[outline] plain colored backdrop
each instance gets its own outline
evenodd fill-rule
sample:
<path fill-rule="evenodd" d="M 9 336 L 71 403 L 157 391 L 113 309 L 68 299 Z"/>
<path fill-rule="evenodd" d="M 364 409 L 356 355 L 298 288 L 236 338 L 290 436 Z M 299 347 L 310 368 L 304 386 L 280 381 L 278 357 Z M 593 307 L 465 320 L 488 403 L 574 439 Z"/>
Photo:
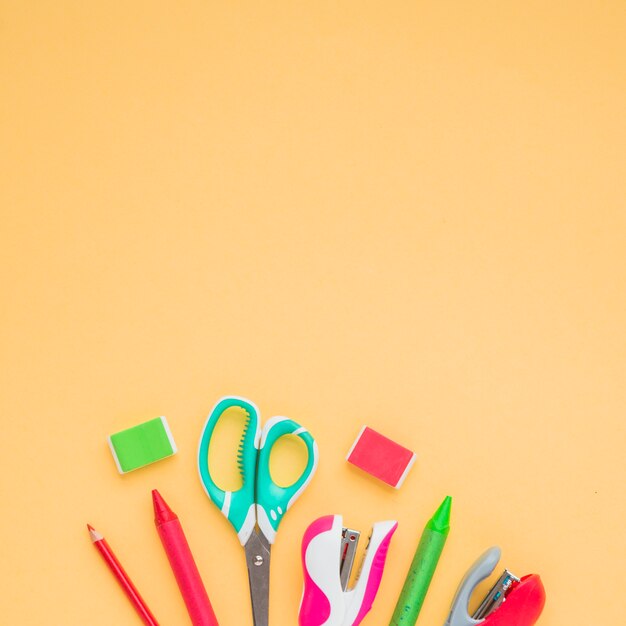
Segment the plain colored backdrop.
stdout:
<path fill-rule="evenodd" d="M 418 624 L 442 625 L 457 584 L 472 561 L 492 543 L 503 546 L 503 567 L 542 574 L 550 597 L 540 626 L 624 624 L 626 345 L 626 5 L 622 0 L 217 2 L 0 0 L 0 253 L 1 623 L 10 626 L 134 626 L 140 623 L 88 541 L 86 521 L 105 534 L 163 625 L 186 624 L 186 613 L 152 524 L 150 489 L 157 486 L 180 515 L 223 626 L 251 624 L 244 555 L 231 528 L 204 496 L 194 467 L 198 437 L 207 412 L 223 393 L 246 395 L 258 404 L 264 417 L 285 413 L 309 427 L 320 444 L 320 471 L 280 528 L 272 559 L 271 624 L 294 626 L 301 590 L 299 543 L 306 524 L 319 515 L 340 512 L 350 526 L 366 532 L 375 520 L 395 518 L 400 522 L 376 605 L 365 624 L 386 626 L 424 523 L 446 493 L 454 496 L 453 529 Z M 419 459 L 402 489 L 394 492 L 346 465 L 344 455 L 364 422 L 417 451 Z M 176 457 L 124 477 L 118 476 L 106 445 L 107 434 L 161 414 L 167 415 L 181 452 Z"/>

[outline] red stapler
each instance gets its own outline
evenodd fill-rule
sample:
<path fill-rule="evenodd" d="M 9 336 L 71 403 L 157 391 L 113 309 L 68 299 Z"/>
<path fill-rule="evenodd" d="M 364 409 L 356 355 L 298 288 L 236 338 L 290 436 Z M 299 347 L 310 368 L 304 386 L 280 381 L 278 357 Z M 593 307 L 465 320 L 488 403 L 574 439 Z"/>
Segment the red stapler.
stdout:
<path fill-rule="evenodd" d="M 469 603 L 473 592 L 479 583 L 492 574 L 500 560 L 501 552 L 499 547 L 492 547 L 483 554 L 468 571 L 460 585 L 453 601 L 450 614 L 444 626 L 534 626 L 541 615 L 545 602 L 545 591 L 539 575 L 533 575 L 518 578 L 506 570 L 494 585 L 473 615 L 469 615 Z"/>

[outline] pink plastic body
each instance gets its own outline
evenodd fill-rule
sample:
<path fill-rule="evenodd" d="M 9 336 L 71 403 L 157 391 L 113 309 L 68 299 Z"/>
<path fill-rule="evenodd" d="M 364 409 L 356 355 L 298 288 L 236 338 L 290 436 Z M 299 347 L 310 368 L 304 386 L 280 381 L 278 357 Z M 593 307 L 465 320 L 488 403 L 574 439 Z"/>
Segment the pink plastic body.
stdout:
<path fill-rule="evenodd" d="M 299 626 L 318 626 L 327 622 L 331 614 L 331 604 L 328 597 L 315 581 L 316 573 L 310 574 L 306 563 L 308 550 L 316 547 L 311 545 L 317 537 L 332 531 L 335 517 L 331 515 L 322 517 L 313 522 L 306 530 L 303 537 L 301 551 L 304 579 L 304 589 L 299 614 Z"/>
<path fill-rule="evenodd" d="M 391 538 L 397 527 L 397 521 L 377 522 L 373 528 L 368 549 L 366 553 L 358 580 L 352 589 L 345 591 L 341 587 L 340 572 L 342 519 L 340 515 L 322 517 L 314 521 L 306 530 L 303 539 L 301 552 L 304 575 L 304 589 L 299 614 L 299 626 L 358 626 L 371 608 L 379 587 Z"/>
<path fill-rule="evenodd" d="M 508 595 L 505 602 L 491 615 L 483 622 L 484 626 L 533 626 L 538 620 L 544 608 L 546 597 L 543 585 L 538 575 L 530 575 L 522 578 L 520 583 Z"/>

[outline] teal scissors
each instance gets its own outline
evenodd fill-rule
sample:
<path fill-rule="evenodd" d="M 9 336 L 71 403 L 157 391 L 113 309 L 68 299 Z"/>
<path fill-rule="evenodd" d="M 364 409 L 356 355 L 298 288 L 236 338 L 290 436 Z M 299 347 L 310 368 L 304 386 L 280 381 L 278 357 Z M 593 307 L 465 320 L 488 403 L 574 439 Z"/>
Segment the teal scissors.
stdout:
<path fill-rule="evenodd" d="M 267 626 L 269 617 L 269 574 L 271 546 L 274 542 L 278 527 L 285 513 L 308 485 L 317 467 L 319 453 L 316 442 L 307 430 L 292 420 L 285 417 L 272 417 L 261 430 L 258 408 L 250 401 L 239 397 L 230 396 L 220 399 L 209 414 L 200 439 L 198 458 L 198 464 L 201 481 L 208 496 L 227 518 L 237 532 L 240 543 L 244 546 L 249 580 L 254 626 Z M 208 455 L 211 440 L 218 421 L 227 410 L 233 407 L 245 411 L 246 421 L 237 456 L 239 469 L 242 479 L 242 485 L 237 491 L 223 491 L 214 481 L 209 470 Z M 289 487 L 278 486 L 272 479 L 269 464 L 272 447 L 284 435 L 297 435 L 306 445 L 308 456 L 306 467 L 299 478 Z"/>

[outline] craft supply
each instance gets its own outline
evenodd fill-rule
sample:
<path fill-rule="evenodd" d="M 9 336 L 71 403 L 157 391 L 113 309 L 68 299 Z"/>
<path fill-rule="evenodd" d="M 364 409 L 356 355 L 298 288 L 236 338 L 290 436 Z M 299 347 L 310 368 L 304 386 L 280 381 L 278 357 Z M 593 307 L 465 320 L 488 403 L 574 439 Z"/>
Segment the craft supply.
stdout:
<path fill-rule="evenodd" d="M 450 527 L 451 497 L 447 496 L 426 525 L 415 553 L 392 617 L 389 626 L 414 626 L 420 612 L 448 535 Z"/>
<path fill-rule="evenodd" d="M 162 543 L 177 581 L 193 626 L 219 626 L 216 618 L 207 593 L 187 541 L 178 517 L 170 508 L 156 489 L 152 493 L 156 527 Z"/>
<path fill-rule="evenodd" d="M 272 417 L 261 430 L 258 408 L 251 402 L 243 398 L 226 397 L 219 400 L 208 416 L 199 444 L 198 464 L 201 481 L 208 496 L 232 524 L 245 551 L 253 615 L 255 626 L 267 626 L 269 615 L 269 573 L 271 546 L 275 540 L 276 532 L 284 515 L 308 484 L 316 469 L 318 461 L 318 450 L 315 441 L 305 428 L 285 417 Z M 216 426 L 222 416 L 229 409 L 239 410 L 245 418 L 245 426 L 237 455 L 242 482 L 242 487 L 235 491 L 224 491 L 214 482 L 209 469 L 208 457 L 211 440 Z M 271 477 L 269 463 L 273 446 L 282 436 L 293 435 L 299 437 L 306 446 L 308 454 L 307 464 L 299 478 L 291 486 L 283 487 L 275 483 Z"/>
<path fill-rule="evenodd" d="M 344 528 L 341 515 L 329 515 L 315 520 L 305 531 L 302 543 L 301 554 L 304 576 L 304 589 L 299 611 L 299 626 L 357 626 L 371 609 L 380 584 L 391 539 L 398 526 L 396 521 L 375 522 L 357 580 L 351 589 L 347 589 L 350 572 L 353 564 L 359 532 Z"/>
<path fill-rule="evenodd" d="M 116 464 L 118 471 L 123 474 L 168 457 L 176 453 L 177 449 L 167 421 L 165 417 L 159 417 L 108 436 L 108 442 Z"/>
<path fill-rule="evenodd" d="M 346 457 L 347 461 L 397 489 L 401 487 L 416 458 L 415 453 L 368 427 L 364 425 Z"/>
<path fill-rule="evenodd" d="M 99 552 L 126 594 L 128 598 L 146 626 L 159 626 L 157 621 L 147 606 L 139 593 L 103 536 L 95 530 L 92 526 L 87 524 L 91 540 Z"/>
<path fill-rule="evenodd" d="M 503 626 L 533 626 L 539 618 L 545 605 L 545 591 L 539 576 L 534 574 L 518 578 L 507 570 L 502 574 L 473 615 L 469 615 L 469 601 L 478 584 L 491 575 L 499 562 L 501 554 L 500 547 L 491 547 L 477 560 L 464 577 L 454 598 L 449 616 L 444 626 Z"/>

